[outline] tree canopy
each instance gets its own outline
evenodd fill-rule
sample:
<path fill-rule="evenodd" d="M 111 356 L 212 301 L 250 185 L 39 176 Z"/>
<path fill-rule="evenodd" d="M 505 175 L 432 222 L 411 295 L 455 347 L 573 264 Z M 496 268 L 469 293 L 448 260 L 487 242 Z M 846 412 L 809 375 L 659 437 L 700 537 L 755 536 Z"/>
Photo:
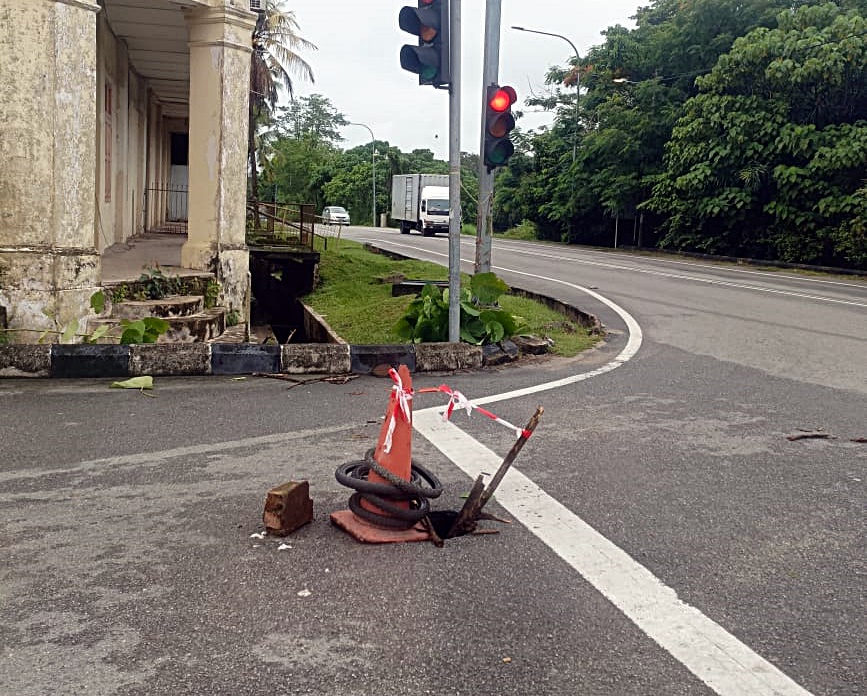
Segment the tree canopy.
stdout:
<path fill-rule="evenodd" d="M 750 0 L 653 0 L 636 9 L 634 29 L 612 25 L 603 34 L 603 42 L 565 65 L 551 67 L 546 76 L 546 91 L 526 98 L 527 106 L 551 111 L 552 125 L 532 130 L 514 129 L 515 155 L 495 174 L 493 218 L 495 231 L 529 222 L 540 239 L 603 245 L 623 244 L 844 267 L 867 268 L 867 0 Z M 360 224 L 370 220 L 373 170 L 375 160 L 377 212 L 388 212 L 392 174 L 449 171 L 428 149 L 406 153 L 382 140 L 342 151 L 340 132 L 347 122 L 324 95 L 311 95 L 278 110 L 260 136 L 267 149 L 262 163 L 263 189 L 284 201 L 345 205 Z M 476 220 L 478 154 L 461 153 L 463 221 Z"/>

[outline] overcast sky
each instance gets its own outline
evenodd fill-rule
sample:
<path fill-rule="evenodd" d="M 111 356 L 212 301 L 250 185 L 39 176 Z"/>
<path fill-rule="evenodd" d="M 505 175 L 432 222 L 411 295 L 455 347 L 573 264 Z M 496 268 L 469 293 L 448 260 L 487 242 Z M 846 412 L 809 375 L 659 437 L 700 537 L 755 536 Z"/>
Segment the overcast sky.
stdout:
<path fill-rule="evenodd" d="M 324 94 L 349 121 L 368 124 L 377 140 L 384 140 L 406 152 L 419 148 L 431 148 L 437 158 L 448 160 L 448 91 L 419 85 L 417 76 L 400 68 L 399 53 L 401 45 L 413 42 L 414 37 L 398 28 L 398 14 L 403 4 L 417 6 L 414 0 L 285 0 L 285 8 L 295 12 L 301 35 L 319 48 L 301 55 L 313 67 L 315 84 L 293 79 L 296 95 Z M 564 66 L 575 53 L 564 39 L 512 30 L 512 25 L 560 34 L 574 43 L 582 57 L 590 47 L 603 43 L 602 31 L 617 24 L 633 28 L 631 17 L 642 3 L 638 0 L 501 0 L 501 14 L 499 84 L 513 86 L 518 94 L 518 105 L 527 115 L 518 123 L 524 130 L 552 123 L 551 114 L 531 113 L 522 103 L 531 91 L 545 91 L 544 76 L 550 66 Z M 482 77 L 485 0 L 462 0 L 461 151 L 478 152 L 481 129 Z M 345 126 L 343 149 L 370 142 L 370 133 L 361 126 Z"/>

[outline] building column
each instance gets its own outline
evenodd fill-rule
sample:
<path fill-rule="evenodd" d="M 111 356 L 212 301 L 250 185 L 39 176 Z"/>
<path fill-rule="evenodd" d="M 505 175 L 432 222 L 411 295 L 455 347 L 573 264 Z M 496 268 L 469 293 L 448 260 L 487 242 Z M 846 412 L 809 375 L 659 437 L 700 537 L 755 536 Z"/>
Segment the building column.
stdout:
<path fill-rule="evenodd" d="M 0 33 L 0 154 L 0 306 L 5 308 L 13 342 L 34 342 L 42 330 L 59 330 L 73 320 L 83 319 L 90 314 L 89 298 L 100 285 L 101 263 L 95 244 L 96 125 L 96 16 L 100 6 L 88 0 L 0 0 L 0 25 L 15 28 Z"/>
<path fill-rule="evenodd" d="M 255 14 L 230 5 L 195 9 L 184 12 L 189 32 L 190 64 L 188 239 L 182 249 L 181 263 L 184 267 L 214 272 L 222 288 L 222 303 L 244 318 L 249 260 L 245 239 L 246 220 L 248 99 L 252 32 L 255 25 Z"/>

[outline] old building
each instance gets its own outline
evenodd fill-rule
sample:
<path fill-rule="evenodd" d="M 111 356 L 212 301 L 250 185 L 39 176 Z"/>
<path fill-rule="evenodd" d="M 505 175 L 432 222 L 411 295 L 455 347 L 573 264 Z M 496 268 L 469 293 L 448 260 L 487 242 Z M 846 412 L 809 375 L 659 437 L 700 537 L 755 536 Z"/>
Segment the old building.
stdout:
<path fill-rule="evenodd" d="M 179 261 L 183 267 L 213 272 L 222 287 L 221 304 L 243 316 L 249 264 L 245 242 L 246 158 L 251 37 L 256 17 L 245 0 L 0 0 L 0 306 L 17 342 L 34 341 L 39 331 L 89 316 L 89 298 L 101 283 L 101 254 L 107 247 L 172 221 L 186 220 L 187 238 Z"/>

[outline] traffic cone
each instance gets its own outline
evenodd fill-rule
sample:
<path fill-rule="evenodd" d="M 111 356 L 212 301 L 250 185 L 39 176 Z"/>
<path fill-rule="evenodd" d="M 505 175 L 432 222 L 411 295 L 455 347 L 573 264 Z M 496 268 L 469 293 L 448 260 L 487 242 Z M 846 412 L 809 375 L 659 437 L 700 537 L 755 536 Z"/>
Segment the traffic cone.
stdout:
<path fill-rule="evenodd" d="M 412 410 L 412 378 L 406 365 L 399 365 L 394 387 L 389 398 L 389 404 L 374 453 L 374 458 L 377 463 L 391 473 L 406 481 L 411 479 Z M 385 479 L 372 470 L 367 479 L 374 482 L 387 483 Z"/>
<path fill-rule="evenodd" d="M 373 457 L 376 462 L 395 476 L 407 481 L 411 480 L 412 454 L 412 378 L 406 365 L 400 365 L 397 371 L 391 370 L 390 374 L 395 382 Z M 406 541 L 424 541 L 430 538 L 429 533 L 420 525 L 404 530 L 379 527 L 360 518 L 349 510 L 342 510 L 331 514 L 331 521 L 360 541 L 370 543 L 384 543 Z M 371 469 L 367 477 L 368 481 L 378 483 L 390 483 Z M 388 514 L 362 498 L 360 505 L 378 514 Z M 402 507 L 409 508 L 409 501 L 394 501 Z"/>

